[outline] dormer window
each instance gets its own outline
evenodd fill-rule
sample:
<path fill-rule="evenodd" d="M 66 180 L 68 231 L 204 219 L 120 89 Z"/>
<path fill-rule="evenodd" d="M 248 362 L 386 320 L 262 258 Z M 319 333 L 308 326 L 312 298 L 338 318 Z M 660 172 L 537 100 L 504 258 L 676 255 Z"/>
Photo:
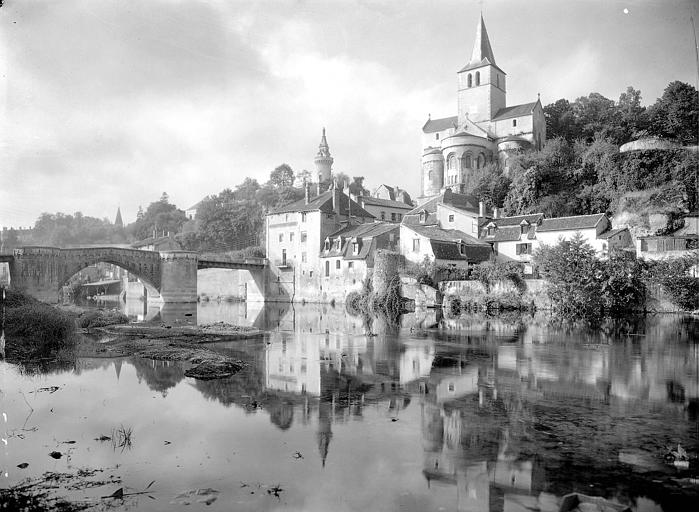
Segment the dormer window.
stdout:
<path fill-rule="evenodd" d="M 525 221 L 523 221 L 520 225 L 521 231 L 521 235 L 525 235 L 528 231 L 529 227 L 529 223 Z"/>
<path fill-rule="evenodd" d="M 495 226 L 489 225 L 487 228 L 487 236 L 494 236 L 495 232 Z"/>
<path fill-rule="evenodd" d="M 424 223 L 426 217 L 425 212 L 424 210 L 419 213 L 419 221 L 420 223 Z"/>
<path fill-rule="evenodd" d="M 335 248 L 336 250 L 340 250 L 341 248 L 341 238 L 337 238 L 335 241 Z"/>
<path fill-rule="evenodd" d="M 329 251 L 330 247 L 330 240 L 328 239 L 326 239 L 324 243 L 324 251 Z"/>
<path fill-rule="evenodd" d="M 462 242 L 464 241 L 459 241 L 459 251 L 461 255 L 465 255 L 466 253 L 466 244 Z"/>
<path fill-rule="evenodd" d="M 355 240 L 352 244 L 352 251 L 353 255 L 358 255 L 359 253 L 359 240 Z"/>

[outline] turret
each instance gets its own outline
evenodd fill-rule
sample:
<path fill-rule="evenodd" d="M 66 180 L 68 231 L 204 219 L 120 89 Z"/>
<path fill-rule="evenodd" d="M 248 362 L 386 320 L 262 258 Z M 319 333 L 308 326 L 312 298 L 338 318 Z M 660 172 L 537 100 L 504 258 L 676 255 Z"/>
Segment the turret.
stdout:
<path fill-rule="evenodd" d="M 329 181 L 331 176 L 332 165 L 334 161 L 330 153 L 329 146 L 326 139 L 325 128 L 323 128 L 322 133 L 321 141 L 319 146 L 319 150 L 314 160 L 316 167 L 318 183 L 321 183 Z"/>

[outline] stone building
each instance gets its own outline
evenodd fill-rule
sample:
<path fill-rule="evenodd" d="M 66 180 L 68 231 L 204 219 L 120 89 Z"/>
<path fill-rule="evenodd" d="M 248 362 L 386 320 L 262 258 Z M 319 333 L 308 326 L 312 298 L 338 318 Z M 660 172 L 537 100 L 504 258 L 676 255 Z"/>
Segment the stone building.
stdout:
<path fill-rule="evenodd" d="M 435 119 L 429 117 L 422 129 L 422 160 L 420 202 L 439 193 L 446 187 L 460 192 L 471 170 L 483 168 L 488 163 L 497 161 L 504 166 L 511 154 L 528 148 L 541 149 L 546 141 L 546 127 L 542 105 L 539 99 L 529 103 L 508 106 L 506 100 L 506 74 L 496 63 L 484 22 L 481 15 L 476 31 L 475 41 L 471 57 L 467 64 L 457 72 L 457 116 Z"/>
<path fill-rule="evenodd" d="M 270 263 L 280 269 L 280 284 L 284 286 L 295 301 L 322 302 L 321 253 L 328 236 L 351 224 L 373 223 L 375 218 L 341 190 L 333 184 L 330 189 L 314 197 L 310 197 L 310 185 L 306 186 L 305 195 L 303 199 L 281 207 L 268 213 L 265 218 L 266 236 L 266 253 Z"/>

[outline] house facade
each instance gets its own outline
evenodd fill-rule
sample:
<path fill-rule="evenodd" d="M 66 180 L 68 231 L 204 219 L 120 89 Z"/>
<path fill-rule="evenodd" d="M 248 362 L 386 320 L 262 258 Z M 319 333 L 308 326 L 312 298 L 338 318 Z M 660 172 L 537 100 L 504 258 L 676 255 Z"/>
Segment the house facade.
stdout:
<path fill-rule="evenodd" d="M 374 217 L 346 195 L 343 191 L 333 185 L 330 189 L 313 198 L 309 197 L 310 187 L 306 186 L 305 198 L 267 213 L 265 220 L 266 238 L 266 253 L 270 263 L 280 270 L 280 282 L 294 299 L 315 302 L 322 302 L 321 252 L 328 236 L 349 224 L 373 223 Z"/>
<path fill-rule="evenodd" d="M 443 229 L 437 225 L 411 224 L 400 224 L 400 252 L 408 262 L 420 264 L 427 260 L 441 266 L 453 268 L 467 269 L 471 266 L 490 260 L 492 251 L 491 246 L 461 231 L 452 229 Z"/>
<path fill-rule="evenodd" d="M 374 267 L 374 260 L 377 250 L 381 249 L 393 251 L 397 251 L 399 247 L 400 226 L 396 223 L 375 222 L 360 224 L 348 224 L 326 238 L 319 256 L 320 262 L 320 286 L 319 291 L 325 300 L 332 300 L 343 301 L 349 292 L 360 290 L 364 281 Z"/>

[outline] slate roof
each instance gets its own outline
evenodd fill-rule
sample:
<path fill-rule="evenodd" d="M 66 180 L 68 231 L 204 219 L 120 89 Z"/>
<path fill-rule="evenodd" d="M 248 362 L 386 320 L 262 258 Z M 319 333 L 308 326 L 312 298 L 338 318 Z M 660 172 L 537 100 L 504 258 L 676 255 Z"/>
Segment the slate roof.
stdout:
<path fill-rule="evenodd" d="M 393 231 L 399 232 L 400 227 L 398 223 L 374 222 L 355 225 L 348 225 L 333 233 L 327 236 L 333 241 L 329 252 L 321 251 L 320 257 L 333 257 L 341 256 L 345 259 L 364 259 L 369 253 L 373 244 L 373 239 L 377 237 Z M 350 241 L 356 238 L 360 239 L 360 249 L 357 255 L 352 255 Z M 342 237 L 342 245 L 338 251 L 334 242 L 337 237 Z"/>
<path fill-rule="evenodd" d="M 450 191 L 444 192 L 438 195 L 419 206 L 406 213 L 405 215 L 417 215 L 422 209 L 429 213 L 436 213 L 438 204 L 441 203 L 454 208 L 461 210 L 469 211 L 478 214 L 479 212 L 479 201 L 476 196 L 456 193 Z"/>
<path fill-rule="evenodd" d="M 491 248 L 488 244 L 476 245 L 465 244 L 463 255 L 459 246 L 457 243 L 449 243 L 432 240 L 430 240 L 431 246 L 436 259 L 447 260 L 465 260 L 471 263 L 479 263 L 489 260 L 492 252 Z"/>
<path fill-rule="evenodd" d="M 361 196 L 360 202 L 366 204 L 396 208 L 400 208 L 406 210 L 411 210 L 414 208 L 412 206 L 400 201 L 389 200 L 367 196 Z"/>
<path fill-rule="evenodd" d="M 595 228 L 600 221 L 605 217 L 604 213 L 597 214 L 544 219 L 541 224 L 537 229 L 538 232 L 559 231 L 589 229 Z"/>
<path fill-rule="evenodd" d="M 519 241 L 521 237 L 521 229 L 519 225 L 515 226 L 511 226 L 499 227 L 494 231 L 493 235 L 486 235 L 483 240 L 495 242 L 514 241 Z"/>
<path fill-rule="evenodd" d="M 452 128 L 458 123 L 458 116 L 453 116 L 445 118 L 437 119 L 428 119 L 428 120 L 423 127 L 423 132 L 428 133 L 432 133 L 441 131 Z"/>
<path fill-rule="evenodd" d="M 597 238 L 602 239 L 607 239 L 612 237 L 626 230 L 628 230 L 629 229 L 625 227 L 623 228 L 610 229 L 600 234 Z"/>
<path fill-rule="evenodd" d="M 535 106 L 538 102 L 533 102 L 524 104 L 501 108 L 494 116 L 491 121 L 497 121 L 517 117 L 524 116 L 532 113 Z"/>
<path fill-rule="evenodd" d="M 273 214 L 297 212 L 321 211 L 325 213 L 333 213 L 332 199 L 333 189 L 330 189 L 310 199 L 308 204 L 305 203 L 305 198 L 278 208 L 269 212 L 269 214 Z M 375 218 L 374 216 L 365 210 L 357 203 L 342 192 L 339 193 L 340 201 L 340 212 L 346 216 L 350 202 L 351 204 L 351 214 L 358 217 Z"/>

